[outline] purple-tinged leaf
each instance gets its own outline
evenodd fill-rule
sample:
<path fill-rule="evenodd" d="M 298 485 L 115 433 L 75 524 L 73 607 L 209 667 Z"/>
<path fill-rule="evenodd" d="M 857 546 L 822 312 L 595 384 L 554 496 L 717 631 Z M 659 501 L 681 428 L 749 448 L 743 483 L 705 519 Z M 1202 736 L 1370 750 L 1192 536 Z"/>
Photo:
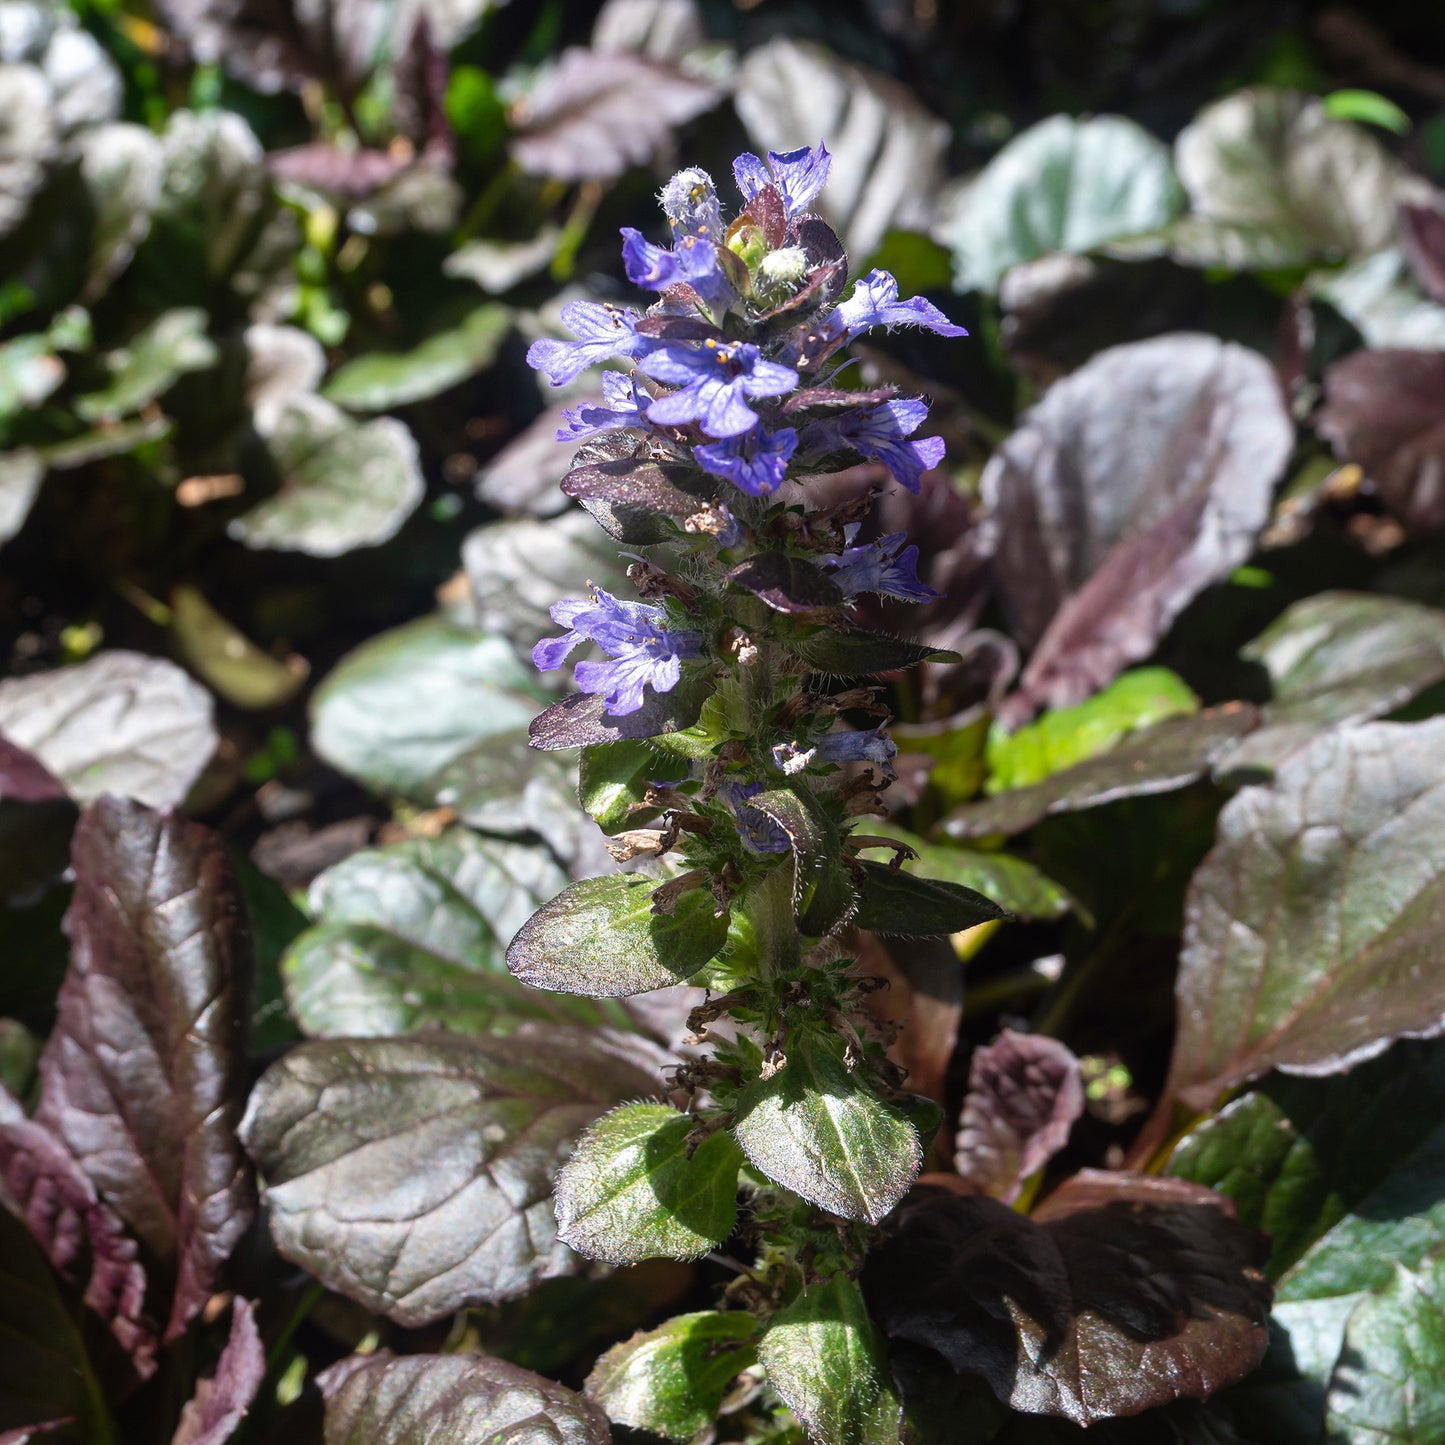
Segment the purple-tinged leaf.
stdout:
<path fill-rule="evenodd" d="M 1325 404 L 1313 419 L 1317 432 L 1331 444 L 1338 458 L 1359 464 L 1389 508 L 1410 527 L 1431 531 L 1445 527 L 1445 351 L 1360 350 L 1331 365 L 1325 375 Z"/>
<path fill-rule="evenodd" d="M 57 1021 L 41 1059 L 42 1099 L 35 1118 L 67 1145 L 102 1197 L 136 1233 L 145 1249 L 175 1285 L 165 1339 L 176 1338 L 213 1291 L 220 1269 L 254 1214 L 254 1185 L 235 1131 L 245 1091 L 246 1036 L 252 965 L 238 887 L 223 839 L 198 823 L 105 798 L 84 811 L 72 842 L 76 887 L 67 920 L 73 957 L 59 996 Z"/>
<path fill-rule="evenodd" d="M 850 390 L 820 385 L 801 389 L 784 400 L 780 412 L 787 417 L 801 412 L 815 409 L 827 412 L 852 410 L 856 408 L 872 406 L 897 397 L 899 388 L 890 385 L 862 391 Z"/>
<path fill-rule="evenodd" d="M 889 1337 L 932 1350 L 961 1375 L 981 1377 L 1004 1403 L 1025 1413 L 1057 1416 L 1085 1425 L 1185 1398 L 1202 1399 L 1253 1370 L 1265 1353 L 1270 1292 L 1259 1271 L 1268 1250 L 1265 1236 L 1235 1221 L 1230 1201 L 1208 1189 L 1175 1180 L 1089 1170 L 1070 1179 L 1029 1219 L 994 1199 L 964 1196 L 944 1188 L 921 1187 L 896 1211 L 884 1242 L 871 1252 L 861 1280 L 871 1311 Z"/>
<path fill-rule="evenodd" d="M 1445 971 L 1438 966 L 1439 941 L 1445 922 L 1445 718 L 1413 724 L 1374 723 L 1336 729 L 1284 760 L 1269 787 L 1244 788 L 1221 812 L 1216 845 L 1194 875 L 1186 902 L 1184 942 L 1176 987 L 1178 1032 L 1166 1093 L 1201 1111 L 1212 1108 L 1221 1093 L 1274 1068 L 1305 1074 L 1337 1074 L 1384 1050 L 1397 1037 L 1435 1037 L 1445 1026 Z"/>
<path fill-rule="evenodd" d="M 1078 1060 L 1064 1044 L 1046 1036 L 1021 1034 L 1005 1028 L 992 1043 L 975 1051 L 970 1064 L 969 1082 L 956 1143 L 955 1166 L 965 1183 L 980 1192 L 1010 1203 L 1019 1196 L 1025 1180 L 1042 1168 L 1066 1143 L 1073 1124 L 1083 1112 L 1085 1100 Z"/>
<path fill-rule="evenodd" d="M 644 316 L 636 325 L 637 334 L 681 341 L 705 341 L 712 340 L 722 343 L 726 335 L 714 325 L 696 315 L 665 313 L 658 315 Z"/>
<path fill-rule="evenodd" d="M 576 465 L 562 478 L 561 489 L 564 495 L 578 499 L 611 536 L 632 546 L 656 542 L 675 530 L 659 521 L 665 518 L 676 524 L 697 513 L 715 490 L 692 469 L 657 462 L 644 457 L 623 457 L 616 460 Z"/>
<path fill-rule="evenodd" d="M 948 650 L 931 647 L 884 633 L 846 632 L 830 629 L 817 632 L 793 645 L 793 651 L 809 668 L 818 673 L 841 677 L 854 677 L 912 667 L 925 661 L 954 662 L 961 660 L 958 654 Z"/>
<path fill-rule="evenodd" d="M 1445 303 L 1445 211 L 1437 204 L 1431 205 L 1406 203 L 1399 206 L 1398 225 L 1402 250 L 1419 285 L 1435 301 Z"/>
<path fill-rule="evenodd" d="M 995 573 L 1021 641 L 1035 646 L 1014 709 L 1021 714 L 1042 703 L 1060 707 L 1079 701 L 1110 681 L 1126 664 L 1150 654 L 1185 604 L 1244 560 L 1268 517 L 1272 490 L 1293 445 L 1294 431 L 1273 371 L 1263 356 L 1201 334 L 1179 333 L 1108 349 L 1054 387 L 990 461 L 981 484 L 998 530 Z"/>
<path fill-rule="evenodd" d="M 323 1445 L 421 1445 L 425 1442 L 464 1441 L 513 1442 L 517 1445 L 611 1445 L 611 1434 L 603 1411 L 586 1397 L 509 1362 L 485 1356 L 456 1354 L 398 1356 L 383 1350 L 367 1356 L 354 1355 L 323 1371 L 317 1378 L 326 1403 Z"/>
<path fill-rule="evenodd" d="M 271 152 L 266 158 L 267 168 L 276 180 L 318 191 L 346 202 L 365 200 L 392 181 L 411 164 L 410 158 L 384 150 L 365 147 L 347 150 L 326 142 L 315 142 Z"/>
<path fill-rule="evenodd" d="M 265 1376 L 266 1359 L 251 1302 L 238 1297 L 233 1304 L 230 1334 L 212 1376 L 198 1382 L 192 1399 L 184 1406 L 171 1445 L 225 1445 L 249 1409 Z"/>
<path fill-rule="evenodd" d="M 1232 703 L 1196 714 L 1172 718 L 1130 735 L 1112 751 L 1050 776 L 1034 786 L 1006 791 L 976 803 L 967 804 L 947 816 L 937 828 L 948 837 L 961 840 L 1022 832 L 1053 814 L 1083 810 L 1127 798 L 1174 791 L 1206 776 L 1215 760 L 1228 756 L 1236 741 L 1258 725 L 1259 711 L 1247 703 Z"/>
<path fill-rule="evenodd" d="M 844 594 L 835 582 L 820 568 L 810 562 L 779 551 L 760 552 L 734 567 L 726 575 L 726 581 L 754 595 L 774 610 L 785 613 L 805 613 L 843 605 Z"/>
<path fill-rule="evenodd" d="M 612 180 L 631 166 L 649 161 L 671 139 L 672 130 L 713 107 L 722 96 L 716 86 L 636 54 L 569 48 L 519 104 L 510 148 L 512 157 L 525 173 L 566 181 Z"/>
<path fill-rule="evenodd" d="M 640 710 L 618 718 L 607 712 L 601 695 L 581 693 L 565 696 L 534 718 L 529 730 L 530 746 L 544 752 L 614 741 L 626 738 L 646 738 L 678 731 L 695 723 L 711 690 L 708 678 L 685 680 L 669 692 L 650 695 Z"/>
<path fill-rule="evenodd" d="M 67 797 L 65 788 L 36 757 L 0 735 L 0 801 L 43 802 L 62 800 Z"/>
<path fill-rule="evenodd" d="M 135 1243 L 113 1211 L 99 1199 L 96 1189 L 69 1152 L 47 1128 L 26 1118 L 18 1103 L 0 1087 L 0 1203 L 24 1221 L 60 1276 L 83 1287 L 83 1302 L 103 1320 L 142 1380 L 154 1371 L 158 1329 L 144 1314 L 146 1280 Z"/>
<path fill-rule="evenodd" d="M 781 192 L 775 183 L 762 186 L 739 214 L 729 230 L 729 234 L 735 234 L 743 223 L 750 224 L 760 230 L 768 249 L 775 250 L 785 246 L 787 238 L 787 219 L 785 205 Z"/>
<path fill-rule="evenodd" d="M 421 1326 L 468 1306 L 524 1295 L 542 1280 L 577 1273 L 586 1263 L 558 1240 L 551 1183 L 585 1126 L 621 1100 L 658 1094 L 666 1057 L 639 1037 L 550 1025 L 501 1037 L 466 1038 L 445 1034 L 313 1043 L 294 1049 L 265 1073 L 252 1094 L 242 1133 L 265 1178 L 271 1233 L 280 1252 L 337 1291 L 405 1326 Z"/>

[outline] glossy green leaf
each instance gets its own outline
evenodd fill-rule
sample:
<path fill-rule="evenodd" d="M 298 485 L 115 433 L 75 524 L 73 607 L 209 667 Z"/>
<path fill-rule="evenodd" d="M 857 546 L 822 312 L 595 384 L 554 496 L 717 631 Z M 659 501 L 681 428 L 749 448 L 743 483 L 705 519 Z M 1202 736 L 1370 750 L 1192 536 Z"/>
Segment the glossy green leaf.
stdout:
<path fill-rule="evenodd" d="M 675 1316 L 655 1329 L 638 1333 L 607 1351 L 594 1367 L 586 1383 L 586 1393 L 602 1407 L 612 1422 L 677 1440 L 689 1440 L 715 1421 L 728 1386 L 738 1373 L 755 1362 L 758 1319 L 745 1311 L 705 1311 Z"/>
<path fill-rule="evenodd" d="M 659 881 L 636 875 L 613 875 L 576 882 L 536 912 L 520 930 L 507 950 L 506 963 L 515 977 L 535 987 L 594 997 L 622 997 L 666 987 L 689 978 L 721 950 L 727 939 L 728 915 L 716 916 L 713 894 L 705 888 L 682 893 L 672 914 L 653 912 L 651 899 Z"/>
<path fill-rule="evenodd" d="M 667 764 L 651 746 L 641 739 L 622 739 L 614 742 L 597 744 L 582 749 L 579 767 L 578 795 L 583 808 L 606 833 L 613 834 L 625 827 L 641 808 L 649 778 L 667 772 Z"/>
<path fill-rule="evenodd" d="M 1054 774 L 1111 750 L 1130 733 L 1171 717 L 1197 713 L 1199 700 L 1177 675 L 1165 668 L 1142 668 L 1123 673 L 1100 693 L 1074 706 L 1046 711 L 1040 718 L 1010 734 L 996 729 L 989 737 L 986 754 L 990 774 L 986 790 L 991 793 L 1031 786 Z"/>
<path fill-rule="evenodd" d="M 953 249 L 958 289 L 994 290 L 1010 267 L 1055 252 L 1083 253 L 1117 239 L 1159 230 L 1182 210 L 1183 193 L 1175 177 L 1167 147 L 1137 123 L 1124 117 L 1106 115 L 1080 119 L 1056 114 L 1024 131 L 1001 150 L 960 196 L 940 234 Z"/>
<path fill-rule="evenodd" d="M 324 1445 L 467 1445 L 474 1441 L 481 1445 L 610 1445 L 610 1433 L 601 1411 L 584 1397 L 548 1379 L 500 1359 L 466 1354 L 395 1355 L 382 1349 L 370 1355 L 352 1355 L 322 1372 L 316 1379 L 325 1400 Z"/>
<path fill-rule="evenodd" d="M 511 308 L 495 303 L 485 303 L 474 310 L 457 326 L 430 334 L 420 344 L 407 352 L 363 354 L 343 366 L 327 380 L 322 393 L 328 400 L 351 410 L 370 412 L 387 410 L 433 397 L 491 365 L 512 323 Z"/>
<path fill-rule="evenodd" d="M 841 1217 L 875 1223 L 884 1217 L 910 1187 L 922 1163 L 919 1134 L 899 1109 L 881 1100 L 857 1071 L 848 1071 L 841 1056 L 841 1042 L 804 1033 L 789 1040 L 786 1065 L 771 1078 L 750 1081 L 739 1094 L 735 1135 L 749 1161 L 766 1176 L 815 1204 Z"/>
<path fill-rule="evenodd" d="M 598 1006 L 528 988 L 506 973 L 505 946 L 539 903 L 565 884 L 566 876 L 545 850 L 535 845 L 483 838 L 456 828 L 435 839 L 416 839 L 355 854 L 320 875 L 311 886 L 309 904 L 315 923 L 289 946 L 282 965 L 292 1012 L 305 1033 L 318 1037 L 385 1036 L 435 1026 L 467 1033 L 508 1033 L 525 1020 L 586 1023 L 603 1021 Z"/>
<path fill-rule="evenodd" d="M 856 926 L 881 933 L 913 937 L 948 936 L 979 924 L 1012 917 L 1006 909 L 971 888 L 958 883 L 920 876 L 876 862 L 862 861 L 858 881 L 858 907 L 851 920 Z"/>
<path fill-rule="evenodd" d="M 525 1293 L 542 1280 L 579 1271 L 586 1263 L 557 1239 L 552 1200 L 552 1179 L 587 1124 L 622 1099 L 656 1092 L 664 1056 L 634 1036 L 550 1026 L 538 1031 L 469 1039 L 442 1034 L 304 1044 L 270 1067 L 253 1091 L 243 1126 L 243 1138 L 265 1179 L 271 1235 L 282 1254 L 365 1307 L 411 1327 L 426 1324 L 467 1305 L 504 1300 Z"/>
<path fill-rule="evenodd" d="M 1348 1319 L 1341 1356 L 1330 1378 L 1326 1400 L 1326 1432 L 1332 1445 L 1431 1445 L 1445 1437 L 1445 1252 L 1435 1252 L 1416 1269 L 1399 1268 L 1387 1287 L 1361 1304 Z"/>
<path fill-rule="evenodd" d="M 840 1274 L 824 1284 L 813 1284 L 772 1318 L 757 1350 L 771 1386 L 799 1419 L 816 1445 L 896 1445 L 899 1426 L 899 1405 L 893 1389 L 883 1335 L 872 1320 L 856 1282 Z"/>
<path fill-rule="evenodd" d="M 736 1219 L 737 1176 L 742 1156 L 728 1131 L 719 1131 L 698 1143 L 689 1156 L 689 1137 L 700 1121 L 665 1104 L 631 1103 L 610 1112 L 591 1126 L 558 1176 L 556 1186 L 559 1238 L 585 1256 L 625 1265 L 657 1257 L 692 1259 L 720 1245 L 731 1233 Z"/>
<path fill-rule="evenodd" d="M 1178 1032 L 1167 1090 L 1191 1107 L 1208 1110 L 1223 1091 L 1275 1067 L 1306 1073 L 1341 1073 L 1401 1036 L 1434 1036 L 1445 1021 L 1445 972 L 1435 966 L 1445 907 L 1445 881 L 1438 864 L 1445 838 L 1445 719 L 1408 725 L 1375 723 L 1337 729 L 1293 755 L 1276 772 L 1273 787 L 1245 788 L 1220 813 L 1217 844 L 1193 877 L 1186 903 L 1185 936 L 1176 988 Z"/>

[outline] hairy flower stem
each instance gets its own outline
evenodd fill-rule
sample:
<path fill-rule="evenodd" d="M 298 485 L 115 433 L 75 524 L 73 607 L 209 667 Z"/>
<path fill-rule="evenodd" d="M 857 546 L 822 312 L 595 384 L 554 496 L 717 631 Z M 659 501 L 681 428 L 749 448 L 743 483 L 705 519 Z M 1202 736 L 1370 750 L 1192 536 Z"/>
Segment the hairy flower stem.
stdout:
<path fill-rule="evenodd" d="M 802 962 L 800 938 L 793 911 L 791 866 L 785 863 L 773 869 L 747 896 L 744 907 L 753 931 L 757 952 L 759 978 L 766 983 L 791 970 L 799 968 Z"/>

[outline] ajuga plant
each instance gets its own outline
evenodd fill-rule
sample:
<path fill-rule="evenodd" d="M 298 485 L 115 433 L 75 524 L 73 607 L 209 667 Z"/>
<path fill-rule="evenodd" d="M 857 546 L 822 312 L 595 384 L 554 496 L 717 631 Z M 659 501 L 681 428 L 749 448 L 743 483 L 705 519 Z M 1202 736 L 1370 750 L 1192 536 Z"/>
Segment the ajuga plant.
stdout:
<path fill-rule="evenodd" d="M 875 987 L 840 940 L 848 924 L 899 935 L 948 935 L 1003 913 L 973 890 L 908 874 L 904 849 L 865 830 L 894 774 L 883 689 L 867 679 L 942 654 L 856 625 L 852 604 L 867 593 L 921 603 L 935 594 L 916 575 L 917 548 L 900 532 L 862 541 L 879 485 L 824 505 L 809 484 L 862 458 L 883 464 L 895 484 L 917 492 L 921 473 L 941 461 L 942 439 L 918 437 L 927 404 L 889 389 L 852 390 L 845 347 L 869 328 L 913 325 L 955 338 L 966 334 L 925 299 L 900 300 L 894 277 L 875 269 L 848 286 L 846 257 L 835 233 L 808 209 L 828 178 L 829 156 L 824 146 L 734 162 L 744 209 L 727 223 L 711 178 L 696 168 L 679 172 L 661 192 L 672 245 L 624 230 L 627 277 L 659 298 L 646 311 L 576 300 L 562 314 L 577 340 L 535 342 L 528 360 L 560 386 L 602 361 L 604 401 L 572 410 L 558 441 L 583 441 L 563 486 L 632 556 L 635 601 L 596 588 L 551 608 L 564 634 L 537 642 L 533 660 L 549 672 L 589 642 L 606 656 L 576 663 L 577 691 L 536 718 L 530 736 L 538 749 L 581 748 L 579 797 L 628 871 L 575 883 L 531 916 L 508 950 L 511 972 L 533 986 L 597 997 L 629 996 L 689 980 L 709 990 L 689 1019 L 693 1049 L 672 1075 L 672 1103 L 625 1103 L 595 1123 L 556 1182 L 561 1237 L 580 1253 L 615 1263 L 702 1256 L 735 1236 L 745 1245 L 718 1312 L 685 1316 L 606 1357 L 592 1385 L 615 1421 L 687 1438 L 714 1417 L 728 1382 L 759 1358 L 770 1388 L 817 1440 L 896 1438 L 896 1406 L 881 1348 L 855 1280 L 874 1230 L 916 1178 L 938 1112 L 908 1090 L 862 1000 Z"/>

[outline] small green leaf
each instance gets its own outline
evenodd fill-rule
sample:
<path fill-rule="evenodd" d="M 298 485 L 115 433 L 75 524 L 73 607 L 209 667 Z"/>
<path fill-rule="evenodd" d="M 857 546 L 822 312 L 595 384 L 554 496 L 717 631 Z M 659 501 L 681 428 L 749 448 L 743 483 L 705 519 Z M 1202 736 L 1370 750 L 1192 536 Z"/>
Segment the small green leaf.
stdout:
<path fill-rule="evenodd" d="M 1150 667 L 1126 672 L 1101 692 L 1078 705 L 1047 711 L 1036 721 L 1009 734 L 995 728 L 988 740 L 986 755 L 990 775 L 986 790 L 990 793 L 1033 785 L 1052 775 L 1112 749 L 1129 733 L 1170 717 L 1197 713 L 1199 699 L 1175 673 L 1165 668 Z"/>
<path fill-rule="evenodd" d="M 736 1217 L 737 1176 L 742 1157 L 728 1132 L 718 1131 L 701 1142 L 689 1158 L 687 1140 L 699 1121 L 665 1104 L 640 1102 L 621 1105 L 590 1127 L 558 1177 L 555 1188 L 560 1239 L 581 1253 L 610 1263 L 629 1264 L 652 1258 L 693 1259 L 722 1243 L 732 1231 Z"/>
<path fill-rule="evenodd" d="M 1445 1255 L 1436 1253 L 1425 1260 L 1417 1272 L 1398 1266 L 1389 1287 L 1356 1307 L 1345 1329 L 1343 1350 L 1333 1372 L 1326 1397 L 1326 1430 L 1331 1445 L 1434 1445 L 1445 1437 Z"/>
<path fill-rule="evenodd" d="M 219 358 L 217 348 L 207 335 L 208 318 L 204 309 L 187 307 L 163 312 L 126 347 L 110 352 L 104 359 L 112 380 L 105 389 L 76 398 L 75 411 L 87 422 L 114 420 L 137 413 L 143 406 L 164 394 L 182 374 L 212 367 Z"/>
<path fill-rule="evenodd" d="M 612 1422 L 677 1440 L 690 1440 L 716 1419 L 726 1390 L 733 1378 L 755 1361 L 758 1321 L 745 1311 L 706 1311 L 676 1316 L 658 1328 L 637 1334 L 603 1354 L 586 1382 L 586 1394 L 601 1405 Z"/>
<path fill-rule="evenodd" d="M 735 1133 L 748 1160 L 769 1178 L 819 1206 L 845 1218 L 877 1223 L 890 1211 L 911 1185 L 922 1163 L 919 1134 L 901 1111 L 880 1099 L 857 1073 L 848 1071 L 834 1043 L 817 1036 L 802 1035 L 789 1040 L 786 1065 L 770 1078 L 752 1081 L 739 1094 Z"/>
<path fill-rule="evenodd" d="M 857 1284 L 841 1274 L 824 1284 L 812 1286 L 773 1318 L 757 1350 L 770 1384 L 798 1418 L 816 1445 L 897 1445 L 900 1408 L 892 1384 L 883 1337 L 871 1318 Z"/>
<path fill-rule="evenodd" d="M 838 828 L 827 817 L 817 799 L 796 788 L 767 791 L 750 798 L 748 803 L 778 824 L 788 836 L 792 845 L 795 868 L 793 899 L 798 924 L 804 933 L 820 937 L 843 919 L 853 907 L 856 896 L 851 878 L 842 861 L 842 841 Z"/>
<path fill-rule="evenodd" d="M 1006 910 L 969 887 L 937 879 L 921 878 L 877 862 L 862 862 L 858 907 L 852 921 L 859 927 L 882 933 L 913 937 L 947 936 L 981 923 L 1012 918 Z"/>
<path fill-rule="evenodd" d="M 578 796 L 583 808 L 605 832 L 611 835 L 627 825 L 633 809 L 642 803 L 649 774 L 668 767 L 652 748 L 642 739 L 620 739 L 614 742 L 596 744 L 582 749 L 579 766 Z"/>
<path fill-rule="evenodd" d="M 793 651 L 810 668 L 819 673 L 841 677 L 851 677 L 911 667 L 925 661 L 954 662 L 961 660 L 957 653 L 909 641 L 889 635 L 860 632 L 845 633 L 830 629 L 822 631 L 793 644 Z"/>
<path fill-rule="evenodd" d="M 1399 135 L 1406 135 L 1412 126 L 1408 114 L 1392 101 L 1377 92 L 1359 89 L 1341 89 L 1322 97 L 1321 106 L 1329 118 L 1371 124 Z"/>
<path fill-rule="evenodd" d="M 615 875 L 576 882 L 536 912 L 520 930 L 507 951 L 507 964 L 514 976 L 535 987 L 596 997 L 622 997 L 654 990 L 687 980 L 722 949 L 727 939 L 728 916 L 715 916 L 713 895 L 704 888 L 681 894 L 672 915 L 653 913 L 651 903 L 658 881 L 637 875 Z"/>
<path fill-rule="evenodd" d="M 458 326 L 431 335 L 410 351 L 395 353 L 373 353 L 357 357 L 336 371 L 323 388 L 325 399 L 351 410 L 370 412 L 386 410 L 436 396 L 492 364 L 512 322 L 512 309 L 499 303 L 484 303 L 473 310 Z"/>

